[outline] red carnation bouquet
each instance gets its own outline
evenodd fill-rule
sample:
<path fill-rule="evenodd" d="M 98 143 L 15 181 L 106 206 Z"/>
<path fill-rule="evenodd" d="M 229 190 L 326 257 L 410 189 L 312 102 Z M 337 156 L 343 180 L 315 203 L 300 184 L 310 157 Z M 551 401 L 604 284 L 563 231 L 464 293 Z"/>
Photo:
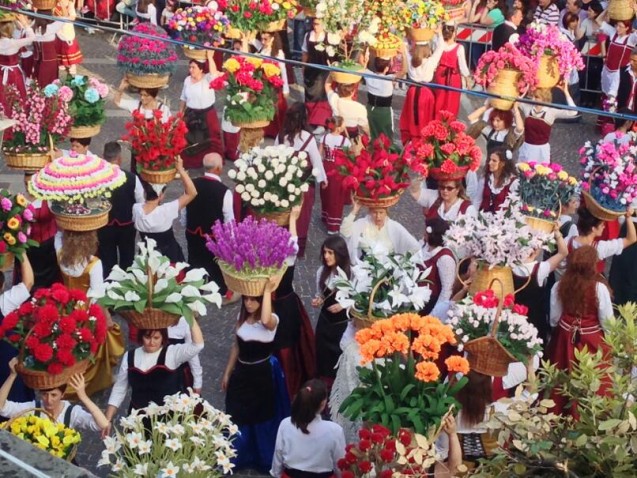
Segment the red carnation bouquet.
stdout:
<path fill-rule="evenodd" d="M 38 289 L 30 301 L 24 303 L 16 310 L 7 315 L 0 326 L 0 335 L 13 346 L 21 350 L 20 362 L 17 369 L 19 373 L 23 370 L 44 372 L 50 375 L 58 375 L 83 361 L 93 357 L 106 338 L 107 332 L 107 322 L 100 307 L 96 304 L 89 304 L 86 294 L 79 290 L 68 288 L 57 282 L 49 289 Z"/>
<path fill-rule="evenodd" d="M 442 110 L 441 115 L 442 119 L 429 122 L 422 130 L 420 136 L 412 140 L 405 148 L 404 155 L 411 161 L 423 161 L 434 178 L 440 180 L 458 180 L 463 178 L 469 170 L 475 171 L 479 168 L 481 160 L 481 149 L 475 144 L 475 140 L 465 133 L 466 126 L 456 119 L 452 113 Z"/>
<path fill-rule="evenodd" d="M 334 159 L 338 170 L 331 174 L 339 174 L 343 176 L 343 185 L 347 190 L 352 190 L 359 199 L 377 200 L 399 196 L 408 186 L 410 181 L 408 172 L 412 171 L 424 177 L 428 174 L 424 163 L 406 156 L 402 156 L 395 151 L 389 138 L 382 134 L 370 144 L 368 136 L 361 137 L 362 149 L 357 153 L 355 149 L 336 150 Z"/>
<path fill-rule="evenodd" d="M 163 115 L 161 111 L 155 110 L 151 119 L 146 119 L 143 113 L 136 111 L 132 112 L 133 119 L 126 124 L 127 133 L 122 139 L 130 142 L 138 164 L 140 164 L 143 170 L 154 171 L 166 171 L 174 168 L 175 159 L 187 145 L 186 136 L 188 130 L 181 114 L 170 116 L 167 121 L 163 121 Z"/>

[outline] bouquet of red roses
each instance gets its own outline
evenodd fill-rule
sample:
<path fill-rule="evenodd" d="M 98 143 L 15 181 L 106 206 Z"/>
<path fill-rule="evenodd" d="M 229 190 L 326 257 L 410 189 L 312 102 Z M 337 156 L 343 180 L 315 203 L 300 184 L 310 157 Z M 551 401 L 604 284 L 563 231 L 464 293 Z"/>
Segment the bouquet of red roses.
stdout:
<path fill-rule="evenodd" d="M 442 110 L 441 115 L 442 119 L 429 122 L 422 130 L 420 136 L 412 140 L 405 148 L 404 155 L 411 161 L 419 160 L 424 162 L 432 176 L 436 179 L 449 181 L 462 179 L 469 170 L 476 171 L 480 165 L 481 159 L 481 149 L 475 144 L 475 140 L 465 133 L 466 126 L 456 119 L 452 113 Z"/>
<path fill-rule="evenodd" d="M 90 358 L 94 356 L 100 346 L 104 343 L 107 333 L 107 324 L 101 308 L 96 304 L 89 304 L 86 294 L 79 290 L 68 288 L 57 282 L 49 289 L 40 289 L 34 293 L 33 298 L 5 317 L 0 326 L 0 335 L 13 346 L 21 350 L 17 371 L 26 379 L 27 375 L 31 378 L 39 374 L 55 376 L 82 371 Z M 31 388 L 43 388 L 29 380 L 24 381 Z M 53 388 L 58 385 L 52 385 L 45 388 Z"/>

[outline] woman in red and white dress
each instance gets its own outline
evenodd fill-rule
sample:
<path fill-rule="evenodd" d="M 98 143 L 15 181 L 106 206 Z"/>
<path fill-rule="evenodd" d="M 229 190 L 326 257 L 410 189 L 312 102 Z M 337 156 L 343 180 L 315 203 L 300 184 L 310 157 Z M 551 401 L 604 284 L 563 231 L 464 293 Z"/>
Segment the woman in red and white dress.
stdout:
<path fill-rule="evenodd" d="M 58 60 L 56 46 L 56 36 L 65 25 L 65 23 L 57 21 L 52 21 L 45 18 L 36 18 L 34 25 L 35 36 L 34 51 L 35 60 L 33 77 L 41 88 L 49 84 L 58 79 Z M 52 11 L 47 10 L 38 12 L 51 17 Z"/>
<path fill-rule="evenodd" d="M 289 95 L 289 85 L 287 71 L 285 63 L 279 61 L 278 65 L 281 71 L 283 85 L 278 94 L 277 107 L 275 115 L 273 119 L 270 123 L 264 130 L 265 136 L 272 138 L 276 137 L 281 129 L 287 108 L 287 98 Z M 259 53 L 265 56 L 285 60 L 285 55 L 282 46 L 280 37 L 277 33 L 261 32 L 260 39 L 262 47 Z"/>
<path fill-rule="evenodd" d="M 423 213 L 426 220 L 438 218 L 450 223 L 457 220 L 459 216 L 464 215 L 476 216 L 476 209 L 466 195 L 462 180 L 442 180 L 438 181 L 438 190 L 428 189 L 426 183 L 416 180 L 410 185 L 410 191 L 412 196 L 423 209 Z"/>
<path fill-rule="evenodd" d="M 505 203 L 511 193 L 517 191 L 519 182 L 516 167 L 513 161 L 511 151 L 502 149 L 497 149 L 490 154 L 481 177 L 470 171 L 467 175 L 467 190 L 474 207 L 478 209 L 478 211 L 495 212 Z"/>
<path fill-rule="evenodd" d="M 83 58 L 75 32 L 74 27 L 72 23 L 65 23 L 61 30 L 56 33 L 56 46 L 59 68 L 65 68 L 70 75 L 76 75 L 76 65 L 82 62 Z M 74 21 L 76 17 L 76 12 L 73 2 L 69 0 L 58 0 L 58 4 L 53 11 L 54 16 Z"/>
<path fill-rule="evenodd" d="M 599 32 L 603 33 L 609 37 L 610 43 L 607 49 L 606 59 L 602 70 L 601 79 L 601 88 L 603 93 L 609 98 L 616 98 L 619 85 L 621 69 L 627 66 L 629 62 L 632 49 L 637 45 L 637 34 L 632 31 L 632 20 L 619 20 L 614 22 L 614 26 L 604 21 L 607 15 L 608 10 L 597 17 L 596 21 L 601 24 Z"/>
<path fill-rule="evenodd" d="M 7 111 L 9 105 L 5 105 L 6 87 L 9 85 L 14 85 L 22 96 L 26 96 L 25 77 L 20 64 L 20 49 L 33 43 L 35 36 L 33 31 L 30 27 L 27 17 L 23 15 L 18 15 L 17 20 L 23 28 L 24 38 L 17 39 L 13 38 L 15 30 L 15 24 L 12 22 L 4 22 L 0 23 L 0 103 Z"/>

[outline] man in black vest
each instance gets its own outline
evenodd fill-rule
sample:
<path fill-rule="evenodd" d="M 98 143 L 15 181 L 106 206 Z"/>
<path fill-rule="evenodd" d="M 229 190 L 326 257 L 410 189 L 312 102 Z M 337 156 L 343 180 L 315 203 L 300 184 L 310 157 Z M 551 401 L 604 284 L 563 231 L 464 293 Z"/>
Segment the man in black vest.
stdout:
<path fill-rule="evenodd" d="M 144 202 L 143 189 L 138 177 L 129 172 L 122 170 L 126 177 L 126 183 L 112 191 L 111 201 L 112 208 L 109 214 L 109 221 L 107 225 L 98 230 L 98 238 L 99 242 L 98 253 L 103 265 L 104 278 L 108 277 L 113 267 L 117 264 L 124 270 L 133 263 L 135 251 L 136 233 L 132 217 L 132 207 L 137 202 Z M 103 158 L 107 161 L 121 167 L 122 160 L 121 153 L 121 147 L 118 142 L 114 141 L 104 144 Z"/>
<path fill-rule="evenodd" d="M 209 153 L 203 157 L 204 176 L 193 180 L 198 193 L 194 200 L 186 206 L 185 211 L 186 236 L 188 251 L 188 262 L 192 268 L 203 268 L 208 272 L 210 279 L 217 283 L 220 288 L 219 292 L 224 296 L 223 305 L 235 302 L 240 299 L 239 294 L 234 294 L 228 290 L 214 256 L 206 247 L 206 236 L 211 233 L 211 228 L 216 221 L 228 222 L 234 220 L 233 201 L 233 194 L 221 181 L 219 176 L 222 172 L 223 158 L 217 153 Z"/>
<path fill-rule="evenodd" d="M 507 42 L 516 43 L 519 37 L 519 33 L 518 28 L 524 17 L 522 9 L 518 8 L 513 8 L 508 11 L 507 16 L 505 21 L 493 30 L 492 49 L 496 51 L 500 49 Z"/>
<path fill-rule="evenodd" d="M 629 65 L 620 71 L 620 79 L 617 96 L 617 109 L 627 108 L 633 112 L 637 113 L 637 47 L 631 51 Z"/>

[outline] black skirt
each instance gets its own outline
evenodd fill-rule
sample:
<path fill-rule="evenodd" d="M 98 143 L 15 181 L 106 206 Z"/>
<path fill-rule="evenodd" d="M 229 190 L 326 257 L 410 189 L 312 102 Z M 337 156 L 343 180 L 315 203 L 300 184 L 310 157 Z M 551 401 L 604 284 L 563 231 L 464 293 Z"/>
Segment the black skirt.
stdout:
<path fill-rule="evenodd" d="M 232 418 L 233 422 L 240 426 L 257 424 L 275 418 L 275 391 L 270 360 L 267 359 L 257 364 L 245 364 L 237 361 L 228 384 L 225 407 L 227 412 Z"/>

